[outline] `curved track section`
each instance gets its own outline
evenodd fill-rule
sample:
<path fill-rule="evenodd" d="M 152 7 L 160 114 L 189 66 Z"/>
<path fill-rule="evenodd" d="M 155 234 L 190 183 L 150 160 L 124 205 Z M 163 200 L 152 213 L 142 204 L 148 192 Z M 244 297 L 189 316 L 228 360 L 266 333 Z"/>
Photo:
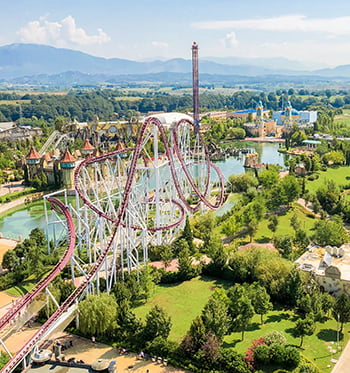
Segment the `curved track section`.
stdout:
<path fill-rule="evenodd" d="M 67 223 L 68 233 L 68 242 L 66 251 L 61 259 L 51 271 L 48 276 L 43 279 L 29 292 L 19 300 L 16 303 L 0 320 L 0 329 L 9 322 L 15 319 L 24 308 L 43 290 L 44 290 L 63 269 L 66 265 L 74 252 L 76 234 L 73 220 L 68 208 L 59 200 L 55 198 L 48 198 L 52 209 L 59 213 L 64 215 Z M 39 340 L 35 337 L 41 330 L 15 355 L 12 358 L 8 363 L 1 371 L 1 373 L 6 372 L 11 372 L 11 370 L 15 368 L 29 350 L 25 348 L 30 345 L 30 349 Z"/>
<path fill-rule="evenodd" d="M 173 148 L 171 148 L 164 129 L 158 118 L 151 117 L 146 120 L 140 129 L 139 135 L 135 147 L 116 151 L 96 157 L 87 159 L 80 164 L 75 171 L 75 182 L 76 190 L 81 198 L 88 207 L 99 215 L 115 223 L 119 220 L 123 226 L 122 217 L 124 216 L 119 214 L 118 218 L 107 214 L 96 206 L 88 197 L 85 190 L 82 187 L 79 175 L 83 168 L 98 162 L 102 162 L 108 159 L 125 154 L 133 150 L 133 155 L 131 163 L 129 167 L 127 180 L 123 192 L 124 196 L 124 200 L 128 200 L 136 172 L 137 162 L 142 158 L 143 142 L 146 132 L 152 124 L 156 126 L 160 134 L 165 150 L 165 154 L 168 160 L 173 183 L 176 189 L 179 198 L 188 211 L 195 212 L 201 207 L 199 203 L 194 207 L 189 204 L 181 188 L 179 177 L 174 158 L 176 156 L 181 168 L 198 199 L 208 207 L 212 209 L 217 209 L 222 206 L 224 199 L 224 179 L 221 171 L 217 166 L 210 162 L 208 150 L 199 131 L 194 132 L 198 133 L 201 145 L 204 148 L 205 160 L 196 163 L 205 163 L 207 171 L 204 193 L 200 192 L 199 188 L 195 183 L 193 175 L 189 173 L 188 166 L 184 160 L 178 145 L 178 137 L 177 133 L 180 125 L 185 124 L 191 126 L 195 129 L 193 123 L 186 119 L 181 120 L 172 130 L 173 142 Z M 220 190 L 220 194 L 217 201 L 214 205 L 209 201 L 208 196 L 210 177 L 210 168 L 214 169 L 219 180 Z M 171 226 L 161 226 L 157 227 L 147 227 L 151 231 L 157 231 L 169 229 Z M 174 225 L 179 225 L 183 219 L 181 219 Z M 179 206 L 173 199 L 171 202 Z M 139 229 L 139 228 L 133 225 L 133 229 Z"/>

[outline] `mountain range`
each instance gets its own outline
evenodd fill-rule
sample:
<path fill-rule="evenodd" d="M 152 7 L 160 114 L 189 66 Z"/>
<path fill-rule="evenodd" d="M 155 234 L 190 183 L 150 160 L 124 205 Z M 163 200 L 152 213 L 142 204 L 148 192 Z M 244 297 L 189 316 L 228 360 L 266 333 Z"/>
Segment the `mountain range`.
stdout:
<path fill-rule="evenodd" d="M 50 80 L 50 76 L 56 76 L 65 74 L 65 79 L 74 79 L 97 82 L 96 80 L 109 80 L 113 77 L 118 77 L 118 81 L 128 79 L 133 76 L 152 75 L 160 77 L 165 74 L 169 79 L 169 74 L 186 74 L 186 81 L 190 77 L 192 61 L 178 58 L 163 61 L 159 60 L 139 62 L 125 59 L 96 57 L 79 51 L 35 44 L 12 44 L 0 47 L 0 80 L 5 81 L 26 82 Z M 350 65 L 344 65 L 333 68 L 327 68 L 310 71 L 305 69 L 301 63 L 284 59 L 256 59 L 252 60 L 240 58 L 232 58 L 208 57 L 208 59 L 199 59 L 199 68 L 201 76 L 205 74 L 218 76 L 235 76 L 258 77 L 274 75 L 320 77 L 341 77 L 350 78 Z M 281 65 L 289 68 L 281 69 Z"/>

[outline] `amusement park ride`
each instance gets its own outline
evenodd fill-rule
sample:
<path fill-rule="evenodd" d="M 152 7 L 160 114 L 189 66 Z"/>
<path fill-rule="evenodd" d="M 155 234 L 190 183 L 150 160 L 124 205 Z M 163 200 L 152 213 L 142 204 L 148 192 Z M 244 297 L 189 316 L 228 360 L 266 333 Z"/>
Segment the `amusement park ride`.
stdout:
<path fill-rule="evenodd" d="M 220 169 L 210 162 L 208 151 L 201 134 L 198 115 L 198 47 L 195 42 L 192 47 L 193 66 L 194 118 L 180 113 L 168 113 L 147 117 L 142 124 L 134 147 L 122 149 L 94 157 L 90 156 L 80 163 L 75 171 L 74 179 L 75 185 L 74 192 L 75 198 L 67 198 L 67 192 L 57 192 L 45 196 L 45 204 L 51 205 L 51 212 L 47 211 L 47 220 L 54 242 L 62 245 L 63 239 L 66 243 L 67 248 L 62 258 L 49 274 L 28 293 L 14 304 L 10 310 L 0 319 L 0 331 L 22 315 L 38 294 L 43 292 L 66 265 L 70 263 L 73 282 L 76 274 L 79 270 L 83 279 L 73 292 L 55 312 L 10 360 L 0 373 L 10 373 L 22 360 L 25 367 L 32 351 L 70 315 L 76 312 L 78 302 L 86 292 L 100 292 L 100 278 L 105 278 L 108 293 L 116 281 L 127 271 L 138 270 L 148 262 L 148 246 L 170 243 L 183 227 L 186 213 L 193 213 L 202 209 L 218 209 L 224 202 L 224 182 Z M 64 200 L 56 198 L 63 193 Z M 212 192 L 215 184 L 215 196 Z"/>

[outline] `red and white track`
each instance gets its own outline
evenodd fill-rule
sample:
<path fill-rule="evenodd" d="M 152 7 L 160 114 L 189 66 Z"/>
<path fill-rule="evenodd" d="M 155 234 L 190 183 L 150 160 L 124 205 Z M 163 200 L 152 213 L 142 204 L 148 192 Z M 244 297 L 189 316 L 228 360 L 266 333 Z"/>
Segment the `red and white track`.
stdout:
<path fill-rule="evenodd" d="M 86 159 L 76 168 L 74 178 L 76 191 L 84 204 L 98 216 L 109 221 L 112 225 L 111 233 L 108 237 L 108 243 L 100 252 L 91 269 L 81 284 L 35 334 L 11 359 L 0 373 L 9 373 L 29 354 L 49 329 L 58 322 L 59 317 L 73 304 L 95 278 L 112 247 L 118 232 L 126 227 L 134 231 L 145 229 L 151 232 L 160 233 L 178 226 L 185 220 L 185 209 L 191 212 L 197 211 L 202 203 L 210 209 L 217 209 L 224 203 L 224 181 L 223 176 L 219 168 L 210 162 L 208 151 L 200 133 L 194 129 L 192 122 L 186 119 L 180 120 L 170 131 L 171 142 L 158 118 L 152 117 L 145 120 L 140 130 L 135 147 L 116 151 Z M 177 209 L 176 219 L 170 223 L 155 225 L 149 225 L 142 228 L 138 222 L 134 223 L 127 218 L 129 206 L 132 201 L 138 165 L 143 162 L 144 154 L 144 139 L 147 133 L 152 128 L 158 131 L 160 139 L 163 143 L 172 181 L 177 193 L 169 198 L 146 196 L 143 203 L 172 205 L 173 209 Z M 92 197 L 96 198 L 96 191 L 92 193 L 93 185 L 82 184 L 82 173 L 90 167 L 106 167 L 105 162 L 111 162 L 115 164 L 117 159 L 128 154 L 131 158 L 124 173 L 125 184 L 122 189 L 118 191 L 120 199 L 117 207 L 104 212 L 102 203 L 96 203 Z M 76 240 L 76 234 L 72 216 L 68 208 L 62 202 L 55 198 L 48 198 L 52 209 L 64 216 L 68 230 L 68 244 L 64 255 L 48 276 L 38 283 L 35 288 L 18 301 L 0 320 L 0 329 L 16 318 L 40 292 L 44 290 L 61 271 L 66 265 L 73 254 Z M 179 128 L 191 127 L 194 131 L 204 156 L 200 159 L 189 161 L 182 152 L 179 145 Z M 219 193 L 215 203 L 210 201 L 210 177 L 211 169 L 214 169 L 219 181 Z M 195 165 L 204 165 L 206 172 L 204 181 L 201 185 L 190 170 Z M 182 185 L 188 185 L 191 193 L 195 193 L 199 201 L 195 207 L 187 202 L 188 197 L 182 189 Z M 108 182 L 101 180 L 100 172 L 99 182 Z M 199 189 L 204 185 L 204 190 Z M 111 205 L 111 201 L 107 202 Z"/>

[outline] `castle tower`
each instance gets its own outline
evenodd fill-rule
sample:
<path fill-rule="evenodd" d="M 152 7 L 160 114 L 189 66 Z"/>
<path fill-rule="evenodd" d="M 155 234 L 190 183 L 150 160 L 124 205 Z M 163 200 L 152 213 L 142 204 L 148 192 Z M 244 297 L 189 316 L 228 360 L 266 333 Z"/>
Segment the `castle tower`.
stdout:
<path fill-rule="evenodd" d="M 262 100 L 260 100 L 256 108 L 256 120 L 257 122 L 261 122 L 263 119 L 263 105 L 261 101 Z"/>
<path fill-rule="evenodd" d="M 89 140 L 85 140 L 85 142 L 83 148 L 81 149 L 81 153 L 86 157 L 88 157 L 94 153 L 95 149 L 95 147 L 90 144 Z"/>
<path fill-rule="evenodd" d="M 62 177 L 62 181 L 64 185 L 67 189 L 72 189 L 74 186 L 74 174 L 75 164 L 76 160 L 71 153 L 70 153 L 68 149 L 64 154 L 60 162 Z"/>
<path fill-rule="evenodd" d="M 26 157 L 26 163 L 28 170 L 28 179 L 30 180 L 37 174 L 40 167 L 41 155 L 38 153 L 34 147 L 33 146 L 30 150 L 30 151 Z"/>
<path fill-rule="evenodd" d="M 284 110 L 285 119 L 284 124 L 289 125 L 293 124 L 292 123 L 292 109 L 293 109 L 291 104 L 289 100 L 288 100 L 286 104 L 286 106 Z"/>

